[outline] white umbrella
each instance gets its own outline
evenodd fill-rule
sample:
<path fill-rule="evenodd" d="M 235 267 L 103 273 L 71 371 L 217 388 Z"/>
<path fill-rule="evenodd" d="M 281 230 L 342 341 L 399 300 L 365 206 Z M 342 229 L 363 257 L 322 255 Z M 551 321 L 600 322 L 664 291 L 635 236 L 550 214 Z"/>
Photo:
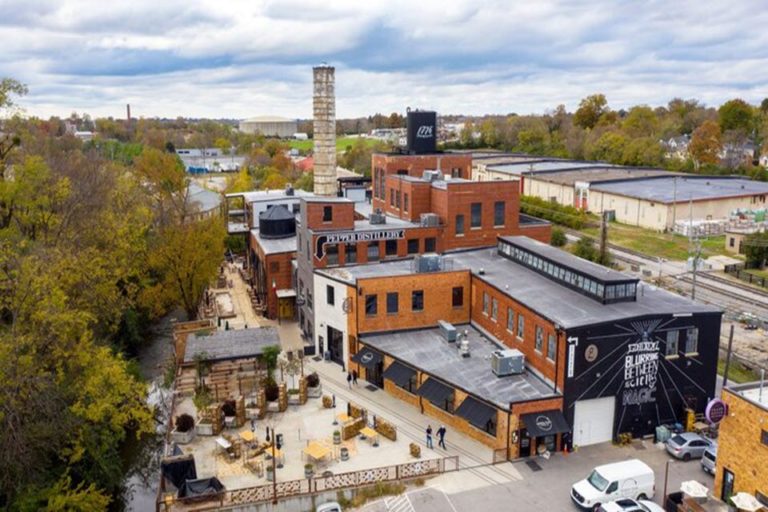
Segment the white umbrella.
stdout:
<path fill-rule="evenodd" d="M 740 510 L 747 512 L 755 512 L 761 509 L 763 506 L 754 496 L 748 493 L 744 492 L 740 492 L 735 495 L 731 497 L 732 503 Z"/>
<path fill-rule="evenodd" d="M 681 491 L 685 494 L 692 498 L 698 499 L 707 497 L 708 493 L 708 488 L 702 484 L 697 481 L 686 481 L 681 484 Z"/>

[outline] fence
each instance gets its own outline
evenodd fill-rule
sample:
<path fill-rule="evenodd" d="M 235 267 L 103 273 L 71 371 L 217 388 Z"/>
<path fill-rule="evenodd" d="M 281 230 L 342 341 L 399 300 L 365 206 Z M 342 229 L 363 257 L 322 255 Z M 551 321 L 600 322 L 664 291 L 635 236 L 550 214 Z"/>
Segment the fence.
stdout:
<path fill-rule="evenodd" d="M 383 482 L 388 482 L 435 475 L 458 470 L 459 466 L 459 456 L 452 456 L 439 459 L 429 459 L 390 466 L 367 469 L 327 476 L 280 482 L 240 489 L 225 491 L 223 496 L 219 495 L 210 497 L 219 502 L 215 507 L 249 505 L 269 502 L 277 499 L 302 496 L 329 491 L 361 487 Z M 158 500 L 158 511 L 163 505 L 165 511 L 182 510 L 199 503 L 200 497 L 195 500 L 177 499 L 172 502 Z"/>
<path fill-rule="evenodd" d="M 723 268 L 725 272 L 741 280 L 760 287 L 768 288 L 768 278 L 757 276 L 745 270 L 742 265 L 738 264 L 733 265 L 727 265 Z"/>

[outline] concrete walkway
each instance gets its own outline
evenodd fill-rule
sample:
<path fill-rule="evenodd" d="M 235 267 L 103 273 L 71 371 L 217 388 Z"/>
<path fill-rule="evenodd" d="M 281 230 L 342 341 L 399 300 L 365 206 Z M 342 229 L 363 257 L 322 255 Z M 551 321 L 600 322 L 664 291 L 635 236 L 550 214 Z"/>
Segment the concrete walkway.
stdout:
<path fill-rule="evenodd" d="M 248 291 L 248 286 L 239 273 L 239 266 L 229 263 L 225 265 L 225 275 L 228 282 L 232 283 L 232 287 L 228 287 L 223 291 L 228 291 L 231 297 L 236 315 L 234 318 L 227 319 L 231 329 L 243 329 L 246 325 L 250 328 L 265 326 L 277 326 L 276 322 L 258 314 L 253 309 Z"/>
<path fill-rule="evenodd" d="M 318 361 L 308 358 L 305 364 L 305 371 L 317 371 L 321 379 L 324 394 L 336 394 L 337 399 L 354 402 L 364 407 L 370 412 L 392 423 L 397 427 L 398 438 L 403 437 L 422 446 L 422 450 L 428 450 L 425 445 L 425 431 L 430 423 L 435 431 L 439 426 L 439 421 L 434 418 L 421 414 L 418 409 L 393 397 L 380 389 L 373 391 L 366 389 L 369 383 L 360 379 L 357 386 L 350 389 L 346 381 L 346 374 L 338 364 L 326 361 Z M 453 489 L 467 490 L 519 480 L 521 476 L 517 468 L 510 463 L 491 465 L 493 454 L 491 449 L 459 433 L 449 429 L 446 438 L 447 450 L 434 449 L 443 456 L 459 456 L 460 466 L 463 470 L 438 477 L 442 483 Z"/>

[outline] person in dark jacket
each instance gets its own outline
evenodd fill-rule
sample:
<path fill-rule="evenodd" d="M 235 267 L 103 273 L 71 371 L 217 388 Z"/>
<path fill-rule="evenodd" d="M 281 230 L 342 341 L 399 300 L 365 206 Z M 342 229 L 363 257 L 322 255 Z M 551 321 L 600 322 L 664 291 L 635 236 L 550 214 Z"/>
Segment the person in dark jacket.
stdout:
<path fill-rule="evenodd" d="M 428 425 L 426 429 L 426 446 L 431 449 L 433 449 L 432 430 L 432 429 L 431 425 Z"/>
<path fill-rule="evenodd" d="M 446 429 L 442 424 L 441 426 L 437 431 L 437 435 L 439 439 L 439 446 L 447 450 L 447 448 L 444 441 L 446 433 Z"/>
<path fill-rule="evenodd" d="M 350 373 L 349 371 L 346 379 L 348 383 L 349 389 L 353 388 L 352 387 L 352 385 L 353 377 L 351 371 Z"/>
<path fill-rule="evenodd" d="M 352 373 L 352 381 L 355 386 L 359 385 L 358 384 L 358 374 L 357 370 L 353 370 Z"/>

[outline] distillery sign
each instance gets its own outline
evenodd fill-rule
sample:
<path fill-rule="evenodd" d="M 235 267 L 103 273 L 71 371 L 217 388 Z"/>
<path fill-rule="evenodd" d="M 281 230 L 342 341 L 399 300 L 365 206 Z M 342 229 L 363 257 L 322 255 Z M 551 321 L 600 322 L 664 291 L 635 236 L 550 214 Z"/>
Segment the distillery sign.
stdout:
<path fill-rule="evenodd" d="M 656 387 L 659 365 L 659 342 L 644 340 L 639 342 L 629 344 L 625 357 L 624 372 L 624 382 L 622 400 L 622 405 L 638 405 L 646 403 L 655 402 L 654 392 Z"/>
<path fill-rule="evenodd" d="M 405 229 L 390 229 L 388 230 L 342 232 L 319 236 L 316 238 L 316 258 L 320 260 L 324 257 L 326 253 L 325 246 L 329 244 L 343 244 L 365 242 L 373 242 L 402 239 L 405 235 Z"/>

